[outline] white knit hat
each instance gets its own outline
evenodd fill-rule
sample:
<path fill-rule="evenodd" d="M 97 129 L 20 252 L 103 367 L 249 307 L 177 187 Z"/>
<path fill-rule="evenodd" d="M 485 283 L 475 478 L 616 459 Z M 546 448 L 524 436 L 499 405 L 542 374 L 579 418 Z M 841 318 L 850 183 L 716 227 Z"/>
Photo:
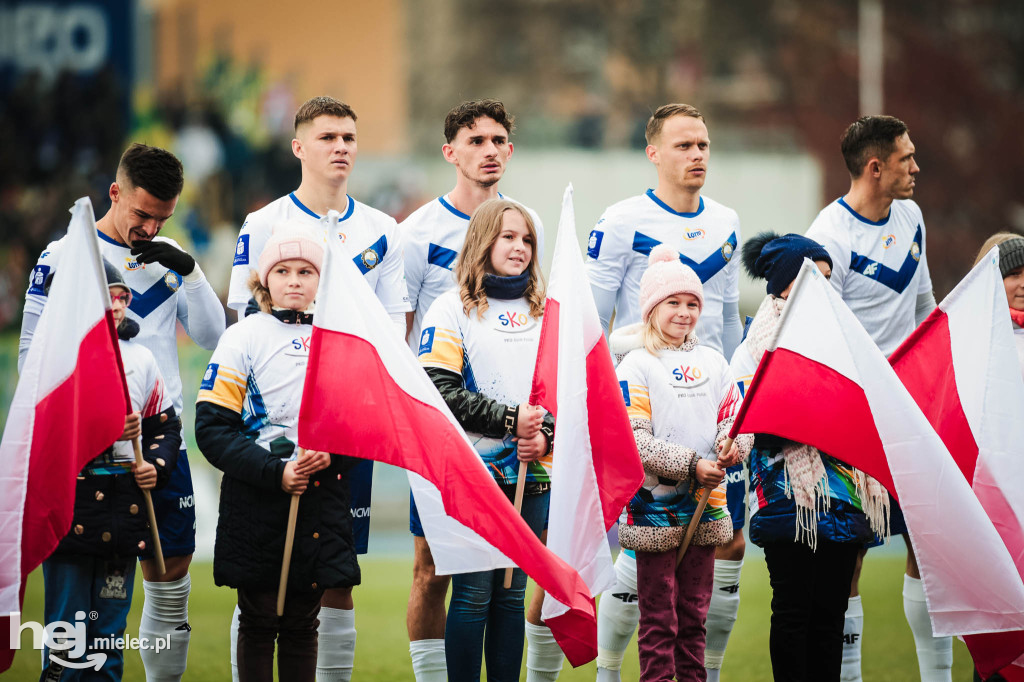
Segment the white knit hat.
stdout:
<path fill-rule="evenodd" d="M 305 225 L 296 221 L 287 221 L 276 226 L 259 257 L 258 270 L 261 284 L 267 287 L 267 278 L 270 271 L 277 263 L 287 260 L 299 259 L 307 261 L 319 272 L 322 268 L 324 256 L 323 238 L 319 236 L 311 229 Z"/>
<path fill-rule="evenodd" d="M 663 243 L 652 248 L 649 258 L 649 266 L 641 278 L 639 299 L 642 321 L 647 322 L 654 308 L 668 297 L 678 294 L 690 294 L 697 298 L 701 310 L 704 304 L 702 283 L 695 272 L 680 261 L 678 252 Z"/>

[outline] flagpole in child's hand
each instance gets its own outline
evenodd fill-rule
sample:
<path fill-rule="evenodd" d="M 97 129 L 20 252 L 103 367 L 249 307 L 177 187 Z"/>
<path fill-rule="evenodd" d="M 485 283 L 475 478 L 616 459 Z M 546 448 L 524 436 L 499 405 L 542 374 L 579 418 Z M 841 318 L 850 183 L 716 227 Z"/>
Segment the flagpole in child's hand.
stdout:
<path fill-rule="evenodd" d="M 704 487 L 700 494 L 695 511 L 687 527 L 685 535 L 678 551 L 676 565 L 680 564 L 691 542 L 708 501 L 712 490 L 711 488 Z M 729 437 L 723 443 L 720 451 L 724 453 L 728 453 L 733 444 L 733 438 Z"/>
<path fill-rule="evenodd" d="M 278 617 L 283 616 L 287 583 L 290 566 L 290 560 L 292 555 L 299 502 L 301 493 L 292 494 L 290 503 L 280 580 L 276 609 Z M 296 462 L 300 461 L 305 455 L 305 449 L 299 447 Z"/>
<path fill-rule="evenodd" d="M 518 476 L 514 500 L 514 507 L 517 515 L 521 515 L 522 506 L 528 469 L 528 462 L 524 461 L 520 461 L 519 465 Z M 503 588 L 509 589 L 512 583 L 513 567 L 508 567 L 505 572 Z"/>
<path fill-rule="evenodd" d="M 145 504 L 153 541 L 154 553 L 158 575 L 163 576 L 166 572 L 165 563 L 160 540 L 154 506 L 152 500 L 151 491 L 148 489 L 142 489 Z M 141 436 L 137 436 L 132 441 L 134 450 L 136 465 L 141 466 L 144 462 L 141 447 Z"/>
<path fill-rule="evenodd" d="M 520 405 L 517 411 L 516 434 L 517 440 L 534 438 L 538 434 L 543 421 L 544 409 L 528 403 Z M 514 502 L 514 507 L 517 515 L 521 515 L 522 506 L 528 470 L 529 460 L 520 459 Z M 503 587 L 508 590 L 512 585 L 513 567 L 507 567 L 505 573 Z M 522 431 L 529 431 L 532 435 L 523 435 Z"/>

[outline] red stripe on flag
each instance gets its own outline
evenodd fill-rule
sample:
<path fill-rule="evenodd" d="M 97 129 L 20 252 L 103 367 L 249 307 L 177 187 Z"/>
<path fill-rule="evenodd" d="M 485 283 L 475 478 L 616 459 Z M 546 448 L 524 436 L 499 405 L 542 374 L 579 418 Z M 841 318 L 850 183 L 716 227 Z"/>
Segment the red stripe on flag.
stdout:
<path fill-rule="evenodd" d="M 406 393 L 391 376 L 374 347 L 364 338 L 314 326 L 299 421 L 299 439 L 302 447 L 381 461 L 418 473 L 439 488 L 446 512 L 481 536 L 529 574 L 543 589 L 575 612 L 548 624 L 568 659 L 575 667 L 596 658 L 596 621 L 594 605 L 588 589 L 576 571 L 544 547 L 477 459 L 478 455 L 438 409 Z"/>
<path fill-rule="evenodd" d="M 616 522 L 623 508 L 643 483 L 644 473 L 624 402 L 611 359 L 611 355 L 603 334 L 586 357 L 588 422 L 593 458 L 593 464 L 600 494 L 606 531 Z"/>
<path fill-rule="evenodd" d="M 71 526 L 76 477 L 85 465 L 113 443 L 122 433 L 126 409 L 121 377 L 114 362 L 115 343 L 113 348 L 107 319 L 102 319 L 85 334 L 78 349 L 77 363 L 72 374 L 49 393 L 36 405 L 28 473 L 22 532 L 22 576 L 26 576 L 51 554 Z M 116 424 L 109 418 L 112 412 L 117 414 Z"/>
<path fill-rule="evenodd" d="M 785 348 L 778 348 L 763 355 L 733 427 L 731 433 L 767 433 L 810 445 L 874 477 L 895 497 L 895 490 L 884 450 L 876 428 L 864 429 L 865 424 L 875 424 L 864 390 L 858 384 L 831 368 Z"/>
<path fill-rule="evenodd" d="M 550 297 L 546 299 L 544 315 L 539 340 L 538 351 L 529 404 L 542 406 L 557 418 L 557 378 L 558 356 L 559 326 L 559 305 L 558 301 Z"/>
<path fill-rule="evenodd" d="M 968 482 L 973 482 L 978 452 L 978 447 L 963 409 L 954 374 L 948 316 L 937 307 L 890 357 L 889 362 L 906 388 L 938 434 Z"/>

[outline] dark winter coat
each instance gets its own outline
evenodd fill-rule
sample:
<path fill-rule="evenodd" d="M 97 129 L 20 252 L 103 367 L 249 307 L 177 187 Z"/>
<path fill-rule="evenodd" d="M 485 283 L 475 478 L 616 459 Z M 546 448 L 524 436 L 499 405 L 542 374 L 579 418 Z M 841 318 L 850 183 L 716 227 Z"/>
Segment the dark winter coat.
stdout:
<path fill-rule="evenodd" d="M 223 473 L 214 557 L 215 584 L 251 590 L 276 590 L 279 583 L 291 495 L 282 490 L 281 483 L 288 452 L 270 452 L 242 435 L 242 420 L 238 413 L 209 402 L 198 402 L 196 408 L 196 438 L 200 449 L 209 461 Z M 313 476 L 307 489 L 300 497 L 293 552 L 289 571 L 288 590 L 304 591 L 356 585 L 360 583 L 360 573 L 353 541 L 349 486 L 345 474 L 358 461 L 350 457 L 332 455 L 331 465 Z"/>

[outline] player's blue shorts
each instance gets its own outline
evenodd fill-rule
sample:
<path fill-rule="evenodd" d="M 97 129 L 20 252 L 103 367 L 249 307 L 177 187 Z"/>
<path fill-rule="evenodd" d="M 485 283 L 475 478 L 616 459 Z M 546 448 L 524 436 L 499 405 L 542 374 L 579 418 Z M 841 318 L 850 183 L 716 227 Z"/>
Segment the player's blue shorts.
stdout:
<path fill-rule="evenodd" d="M 359 461 L 347 474 L 350 486 L 351 504 L 351 511 L 353 519 L 353 530 L 354 542 L 357 554 L 366 554 L 368 550 L 368 542 L 370 526 L 373 461 L 368 459 Z"/>
<path fill-rule="evenodd" d="M 158 490 L 153 490 L 152 497 L 160 538 L 162 552 L 165 557 L 190 556 L 195 550 L 196 515 L 195 508 L 195 499 L 187 454 L 184 448 L 179 451 L 177 463 L 166 486 Z M 147 548 L 139 555 L 142 560 L 154 557 L 152 543 L 147 543 Z"/>
<path fill-rule="evenodd" d="M 744 528 L 745 523 L 746 501 L 746 483 L 745 464 L 741 462 L 727 469 L 726 476 L 727 486 L 726 490 L 727 498 L 727 507 L 732 519 L 734 531 Z"/>

